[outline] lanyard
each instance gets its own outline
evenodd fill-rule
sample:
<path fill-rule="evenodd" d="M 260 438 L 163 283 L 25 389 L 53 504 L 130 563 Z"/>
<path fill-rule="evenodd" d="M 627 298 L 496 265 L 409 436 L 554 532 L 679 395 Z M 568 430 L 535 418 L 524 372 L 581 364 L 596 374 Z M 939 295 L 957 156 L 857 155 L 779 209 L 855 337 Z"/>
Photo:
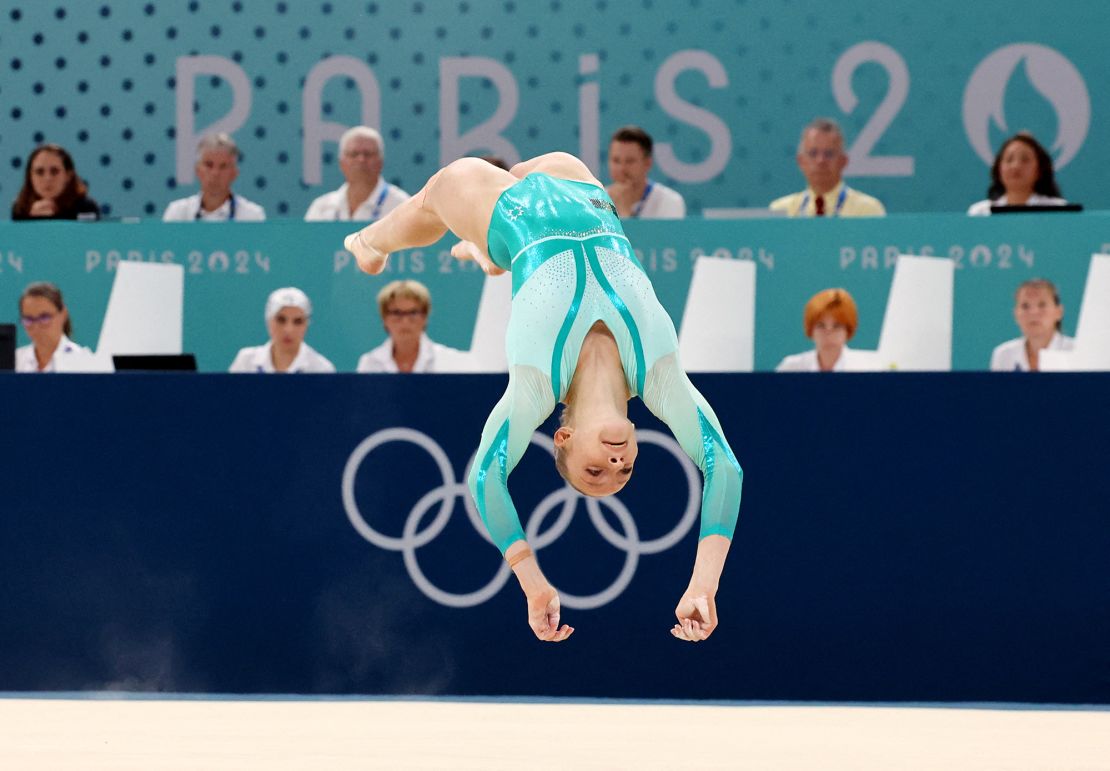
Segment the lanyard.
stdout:
<path fill-rule="evenodd" d="M 389 185 L 387 182 L 383 187 L 382 191 L 376 202 L 375 207 L 371 215 L 371 220 L 377 221 L 380 216 L 382 207 L 389 190 Z"/>
<path fill-rule="evenodd" d="M 646 186 L 643 194 L 641 198 L 633 208 L 631 214 L 633 218 L 639 217 L 647 199 L 651 193 L 655 183 L 649 180 Z"/>
<path fill-rule="evenodd" d="M 231 221 L 235 219 L 236 209 L 236 198 L 234 194 L 231 194 L 229 201 L 229 208 L 228 221 Z M 194 220 L 201 220 L 203 212 L 203 204 L 198 202 L 198 209 Z"/>
<path fill-rule="evenodd" d="M 845 185 L 843 186 L 839 195 L 833 212 L 831 216 L 839 216 L 841 210 L 845 202 L 849 188 Z M 797 211 L 799 215 L 805 211 L 809 202 L 809 194 L 807 190 Z"/>

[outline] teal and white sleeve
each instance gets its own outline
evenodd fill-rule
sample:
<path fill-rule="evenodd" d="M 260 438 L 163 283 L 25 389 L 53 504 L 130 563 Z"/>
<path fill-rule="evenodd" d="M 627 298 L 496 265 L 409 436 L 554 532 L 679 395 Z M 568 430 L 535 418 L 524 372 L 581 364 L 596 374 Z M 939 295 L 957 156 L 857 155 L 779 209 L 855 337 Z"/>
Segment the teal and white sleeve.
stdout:
<path fill-rule="evenodd" d="M 679 365 L 676 355 L 671 353 L 656 362 L 647 376 L 642 397 L 649 410 L 667 424 L 683 449 L 704 474 L 700 532 L 699 539 L 716 534 L 731 539 L 736 526 L 740 502 L 743 472 L 727 442 L 715 413 Z"/>
<path fill-rule="evenodd" d="M 508 490 L 508 478 L 527 448 L 536 429 L 551 413 L 555 407 L 550 380 L 539 371 L 529 367 L 513 367 L 510 371 L 508 388 L 487 419 L 478 450 L 468 478 L 468 486 L 479 513 L 494 543 L 503 554 L 513 542 L 526 538 L 518 514 Z"/>

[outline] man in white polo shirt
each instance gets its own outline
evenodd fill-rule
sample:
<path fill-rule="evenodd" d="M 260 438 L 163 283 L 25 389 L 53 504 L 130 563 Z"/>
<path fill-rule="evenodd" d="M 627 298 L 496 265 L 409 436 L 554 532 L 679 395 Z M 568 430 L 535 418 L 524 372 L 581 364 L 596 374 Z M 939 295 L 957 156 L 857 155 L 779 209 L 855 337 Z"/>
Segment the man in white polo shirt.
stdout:
<path fill-rule="evenodd" d="M 339 165 L 346 182 L 338 189 L 314 199 L 305 215 L 305 221 L 376 221 L 409 198 L 409 194 L 384 180 L 381 175 L 384 163 L 384 145 L 380 132 L 365 126 L 356 126 L 345 132 L 339 140 Z"/>
<path fill-rule="evenodd" d="M 231 192 L 231 186 L 238 177 L 239 150 L 231 137 L 225 133 L 214 133 L 203 136 L 198 144 L 197 153 L 196 173 L 201 189 L 197 194 L 171 202 L 164 211 L 163 220 L 184 222 L 191 221 L 263 221 L 266 217 L 263 207 Z"/>
<path fill-rule="evenodd" d="M 648 175 L 652 167 L 653 140 L 649 134 L 639 127 L 630 125 L 618 129 L 611 138 L 608 154 L 608 164 L 611 183 L 606 189 L 617 208 L 618 215 L 623 219 L 635 218 L 650 219 L 680 219 L 686 216 L 686 206 L 681 194 L 657 181 L 649 179 Z"/>

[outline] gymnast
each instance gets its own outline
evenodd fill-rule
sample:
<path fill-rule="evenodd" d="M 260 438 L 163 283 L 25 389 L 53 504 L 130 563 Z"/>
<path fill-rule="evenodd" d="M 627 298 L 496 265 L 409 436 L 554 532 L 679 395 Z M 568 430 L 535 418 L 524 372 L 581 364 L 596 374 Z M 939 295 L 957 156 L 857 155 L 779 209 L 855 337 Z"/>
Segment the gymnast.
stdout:
<path fill-rule="evenodd" d="M 637 455 L 635 427 L 627 418 L 627 400 L 639 395 L 651 412 L 666 423 L 704 476 L 699 543 L 691 579 L 678 604 L 672 636 L 692 643 L 706 639 L 718 625 L 715 596 L 736 523 L 741 495 L 742 472 L 713 411 L 679 365 L 674 325 L 658 301 L 645 271 L 635 256 L 606 190 L 578 158 L 561 152 L 526 160 L 506 172 L 476 157 L 457 160 L 436 173 L 420 192 L 382 219 L 345 238 L 345 244 L 365 273 L 380 274 L 392 251 L 430 245 L 451 231 L 462 240 L 451 249 L 456 259 L 473 260 L 489 275 L 511 271 L 513 286 L 512 314 L 507 332 L 508 388 L 487 419 L 468 484 L 487 530 L 513 570 L 527 598 L 529 625 L 540 640 L 557 642 L 567 639 L 575 629 L 560 622 L 559 595 L 543 574 L 528 543 L 507 486 L 508 477 L 521 458 L 536 428 L 553 412 L 558 402 L 565 405 L 554 440 L 557 469 L 567 482 L 583 494 L 600 497 L 618 492 L 630 479 Z"/>

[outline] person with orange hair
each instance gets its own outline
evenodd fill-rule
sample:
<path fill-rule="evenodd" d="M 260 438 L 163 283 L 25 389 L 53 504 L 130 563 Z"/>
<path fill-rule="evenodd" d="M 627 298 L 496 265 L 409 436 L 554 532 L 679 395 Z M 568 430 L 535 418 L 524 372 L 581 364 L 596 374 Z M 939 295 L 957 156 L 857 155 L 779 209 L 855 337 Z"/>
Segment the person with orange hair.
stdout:
<path fill-rule="evenodd" d="M 815 349 L 785 357 L 776 368 L 776 372 L 808 372 L 845 371 L 848 350 L 847 341 L 853 337 L 858 325 L 858 311 L 855 301 L 844 288 L 830 288 L 817 293 L 805 305 L 803 320 L 806 336 L 814 341 Z"/>

